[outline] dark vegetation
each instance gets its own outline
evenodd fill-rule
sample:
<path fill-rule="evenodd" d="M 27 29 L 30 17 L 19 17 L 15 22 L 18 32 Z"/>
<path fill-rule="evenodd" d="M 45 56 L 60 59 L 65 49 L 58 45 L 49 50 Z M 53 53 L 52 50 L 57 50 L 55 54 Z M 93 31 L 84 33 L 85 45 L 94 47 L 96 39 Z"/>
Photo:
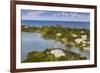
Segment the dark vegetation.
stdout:
<path fill-rule="evenodd" d="M 24 60 L 23 63 L 30 62 L 40 62 L 53 61 L 65 61 L 78 60 L 86 60 L 86 57 L 80 57 L 80 55 L 69 51 L 68 50 L 60 49 L 64 51 L 65 55 L 65 56 L 56 57 L 52 54 L 49 52 L 54 49 L 49 49 L 51 48 L 47 49 L 41 52 L 36 51 L 30 52 L 28 53 L 27 57 L 28 58 Z"/>

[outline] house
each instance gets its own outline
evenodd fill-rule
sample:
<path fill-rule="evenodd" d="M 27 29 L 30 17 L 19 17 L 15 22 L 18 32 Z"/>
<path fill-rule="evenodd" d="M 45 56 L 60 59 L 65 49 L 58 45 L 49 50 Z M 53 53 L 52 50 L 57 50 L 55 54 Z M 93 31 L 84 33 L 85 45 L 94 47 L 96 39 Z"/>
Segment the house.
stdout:
<path fill-rule="evenodd" d="M 65 52 L 64 54 L 63 50 L 58 49 L 54 49 L 53 51 L 52 49 L 50 53 L 52 54 L 56 57 L 58 57 L 65 56 Z"/>

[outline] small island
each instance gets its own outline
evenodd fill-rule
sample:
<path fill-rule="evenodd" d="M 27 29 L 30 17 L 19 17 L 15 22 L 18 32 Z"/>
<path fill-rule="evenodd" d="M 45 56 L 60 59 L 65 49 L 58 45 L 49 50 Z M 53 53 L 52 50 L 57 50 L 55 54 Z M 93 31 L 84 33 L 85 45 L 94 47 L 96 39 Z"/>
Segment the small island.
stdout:
<path fill-rule="evenodd" d="M 76 54 L 72 52 L 68 51 L 64 49 L 54 48 L 55 49 L 51 48 L 49 48 L 41 52 L 36 51 L 30 52 L 28 53 L 27 57 L 28 58 L 24 60 L 23 63 L 30 62 L 41 62 L 54 61 L 65 61 L 78 60 L 86 60 L 86 57 L 80 57 L 80 55 L 78 54 Z"/>

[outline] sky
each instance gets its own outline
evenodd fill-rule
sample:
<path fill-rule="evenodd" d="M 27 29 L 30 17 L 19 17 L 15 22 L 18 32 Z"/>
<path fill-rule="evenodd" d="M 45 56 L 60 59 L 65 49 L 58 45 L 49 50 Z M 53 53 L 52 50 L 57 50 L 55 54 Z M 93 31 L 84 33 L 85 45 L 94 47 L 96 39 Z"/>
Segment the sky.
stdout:
<path fill-rule="evenodd" d="M 59 11 L 48 11 L 40 10 L 42 11 L 38 10 L 21 10 L 21 20 L 39 20 L 52 21 L 75 21 L 88 22 L 90 21 L 90 14 L 89 13 L 81 12 L 73 12 Z"/>

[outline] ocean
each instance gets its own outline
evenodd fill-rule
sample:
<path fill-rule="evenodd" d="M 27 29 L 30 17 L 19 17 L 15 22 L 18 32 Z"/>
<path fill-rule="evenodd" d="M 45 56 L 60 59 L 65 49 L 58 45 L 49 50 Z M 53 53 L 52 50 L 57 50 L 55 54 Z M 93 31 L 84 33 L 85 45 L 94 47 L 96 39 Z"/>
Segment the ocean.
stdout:
<path fill-rule="evenodd" d="M 38 26 L 36 27 L 41 26 L 55 26 L 59 25 L 65 27 L 71 28 L 75 28 L 80 29 L 80 28 L 85 29 L 90 29 L 90 22 L 82 22 L 68 21 L 48 21 L 34 20 L 21 20 L 21 25 L 25 25 L 34 26 Z"/>

